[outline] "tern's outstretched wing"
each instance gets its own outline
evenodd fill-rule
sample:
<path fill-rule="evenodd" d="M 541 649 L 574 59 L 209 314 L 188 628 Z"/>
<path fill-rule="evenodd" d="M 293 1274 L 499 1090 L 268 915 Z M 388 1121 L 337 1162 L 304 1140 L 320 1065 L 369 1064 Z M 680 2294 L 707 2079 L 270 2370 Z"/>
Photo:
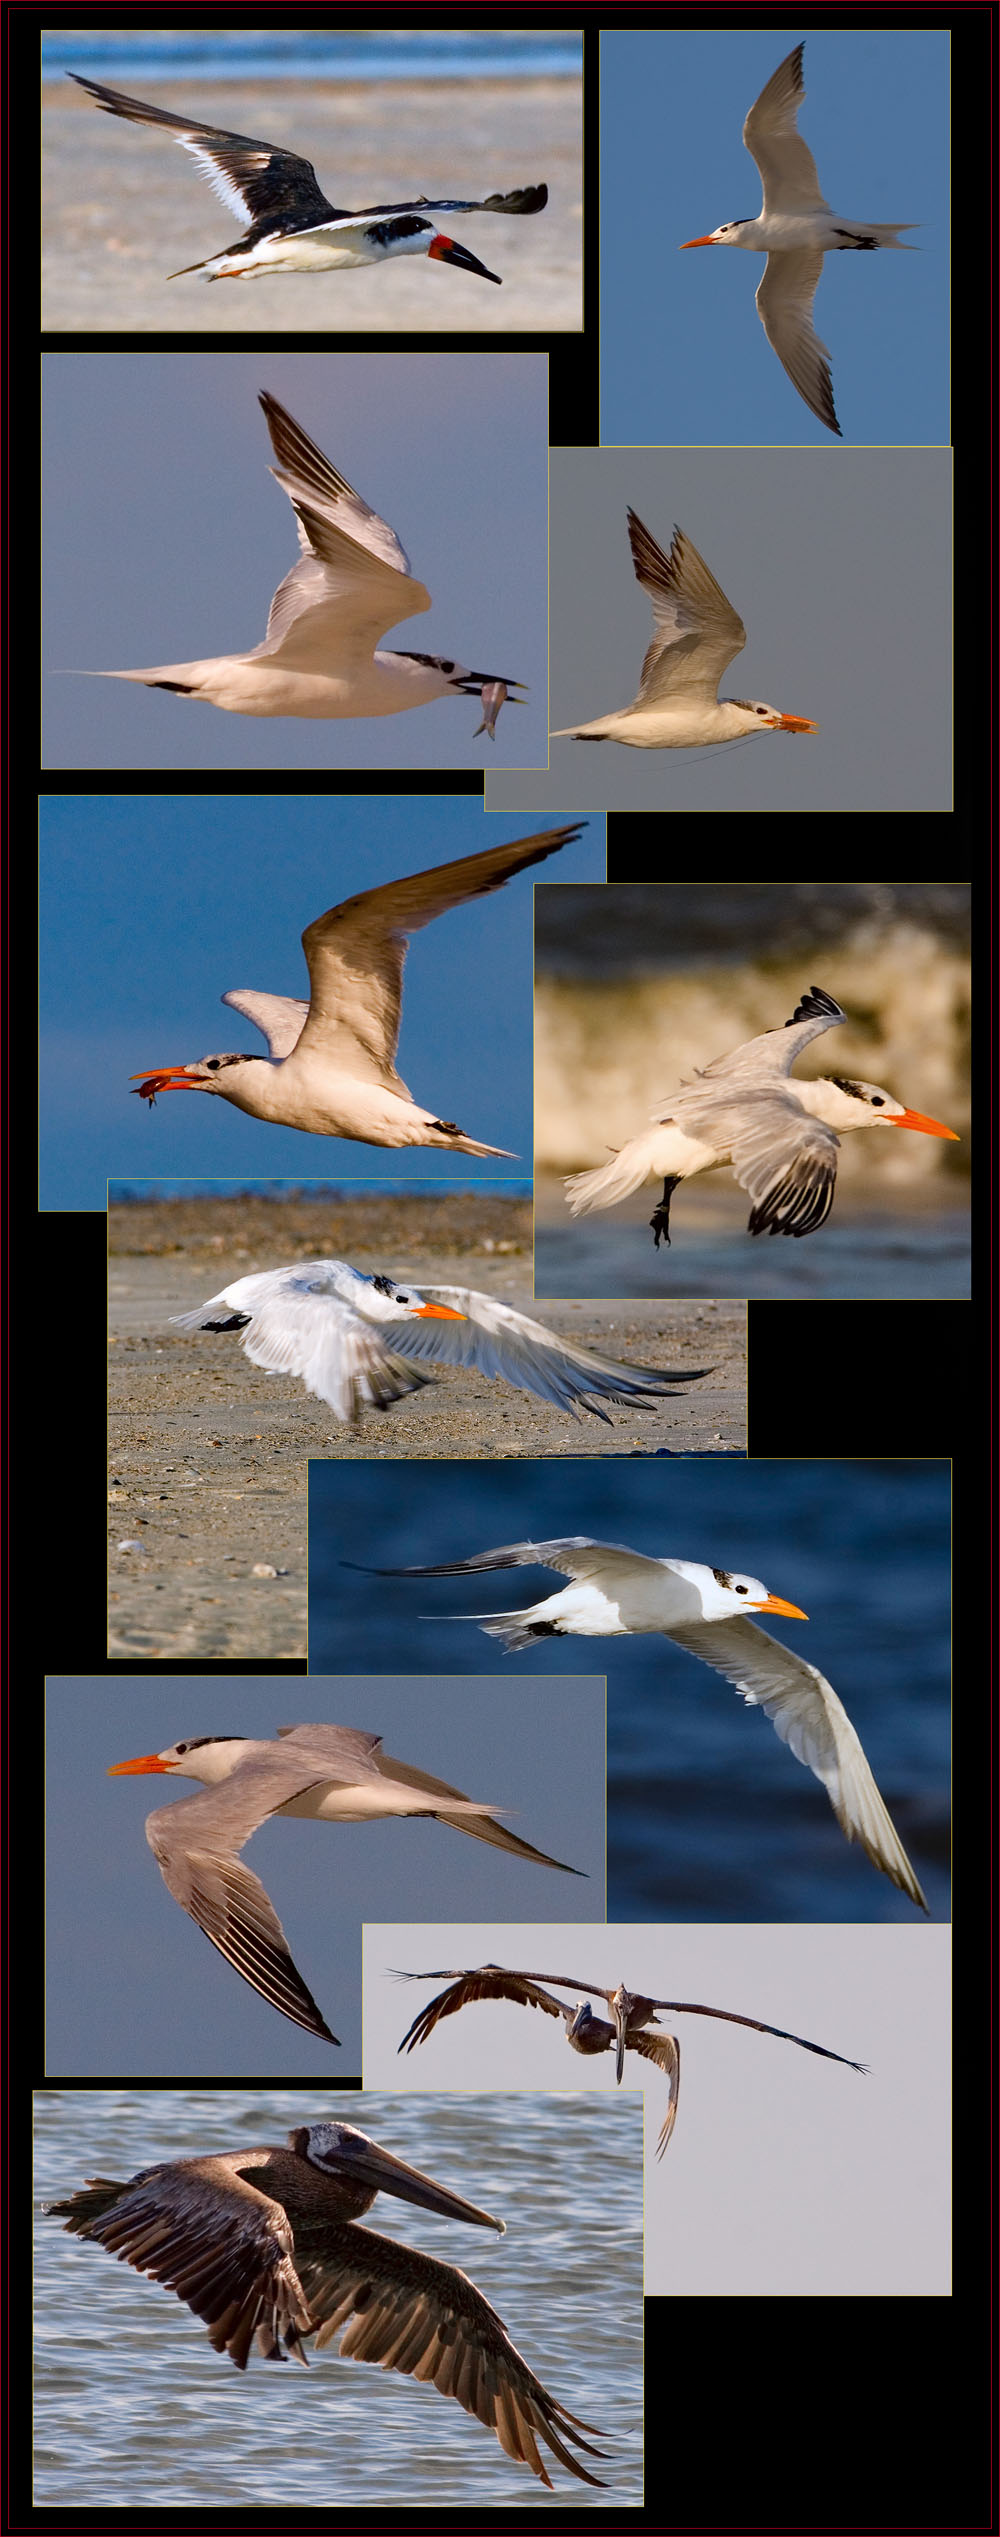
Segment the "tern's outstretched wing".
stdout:
<path fill-rule="evenodd" d="M 396 880 L 334 905 L 306 929 L 302 939 L 313 991 L 309 1015 L 302 1037 L 302 1051 L 317 1049 L 339 1060 L 358 1079 L 402 1089 L 393 1065 L 400 1021 L 404 959 L 409 936 L 452 908 L 503 886 L 519 872 L 549 857 L 582 833 L 578 821 Z"/>

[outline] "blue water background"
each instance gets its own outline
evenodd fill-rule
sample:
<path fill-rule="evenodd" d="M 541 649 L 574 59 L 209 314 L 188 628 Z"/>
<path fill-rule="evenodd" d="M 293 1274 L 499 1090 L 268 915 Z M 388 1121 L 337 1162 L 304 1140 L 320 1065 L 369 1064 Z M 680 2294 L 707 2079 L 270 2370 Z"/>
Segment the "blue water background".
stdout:
<path fill-rule="evenodd" d="M 949 1913 L 950 1634 L 950 1466 L 941 1460 L 834 1461 L 784 1460 L 425 1466 L 415 1490 L 412 1465 L 310 1466 L 310 1665 L 316 1669 L 532 1672 L 542 1702 L 553 1673 L 579 1673 L 588 1660 L 608 1679 L 608 1917 L 612 1920 L 915 1920 L 915 1907 L 841 1833 L 822 1787 L 723 1679 L 662 1638 L 555 1638 L 513 1657 L 459 1616 L 522 1607 L 557 1589 L 558 1579 L 541 1569 L 442 1579 L 372 1579 L 341 1563 L 427 1564 L 522 1540 L 581 1535 L 749 1572 L 809 1615 L 807 1622 L 777 1620 L 769 1628 L 829 1677 L 861 1739 L 879 1787 L 938 1919 Z M 503 1700 L 495 1680 L 483 1683 L 484 1698 Z"/>
<path fill-rule="evenodd" d="M 262 29 L 258 34 L 243 28 L 229 35 L 218 28 L 147 32 L 133 26 L 116 31 L 48 33 L 43 41 L 42 80 L 52 80 L 71 72 L 114 84 L 121 79 L 206 81 L 224 79 L 388 80 L 577 77 L 582 67 L 581 36 L 573 30 L 505 31 L 498 29 L 444 31 L 352 29 L 348 32 Z"/>

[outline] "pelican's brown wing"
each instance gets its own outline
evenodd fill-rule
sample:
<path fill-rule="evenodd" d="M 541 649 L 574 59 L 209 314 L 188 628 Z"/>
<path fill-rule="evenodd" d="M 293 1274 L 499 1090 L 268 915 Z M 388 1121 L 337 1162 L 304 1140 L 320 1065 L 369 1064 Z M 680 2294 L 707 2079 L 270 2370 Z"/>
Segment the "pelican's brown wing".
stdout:
<path fill-rule="evenodd" d="M 264 2349 L 273 2351 L 281 2339 L 305 2362 L 297 2337 L 309 2329 L 310 2318 L 293 2258 L 294 2236 L 283 2208 L 234 2171 L 238 2157 L 209 2157 L 154 2166 L 126 2184 L 99 2178 L 51 2209 L 75 2233 L 98 2242 L 179 2296 L 207 2324 L 212 2345 L 244 2370 L 256 2331 Z"/>
<path fill-rule="evenodd" d="M 416 2044 L 426 2041 L 440 2019 L 456 2012 L 473 2001 L 487 1999 L 504 1999 L 541 2008 L 552 2016 L 567 2016 L 567 2006 L 542 1988 L 533 1977 L 499 1967 L 488 1966 L 462 1973 L 420 2011 L 398 2047 L 398 2051 L 412 2050 Z M 404 1975 L 410 1980 L 436 1977 Z"/>
<path fill-rule="evenodd" d="M 679 2076 L 680 2052 L 678 2039 L 668 2032 L 660 2034 L 641 2030 L 627 2034 L 627 2048 L 635 2050 L 658 2066 L 667 2078 L 670 2086 L 670 2101 L 657 2142 L 656 2155 L 658 2159 L 662 2157 L 670 2138 L 676 2118 L 679 2092 Z"/>
<path fill-rule="evenodd" d="M 595 2430 L 550 2396 L 516 2350 L 497 2312 L 462 2271 L 363 2227 L 298 2222 L 296 2234 L 296 2262 L 320 2349 L 343 2330 L 339 2354 L 430 2381 L 493 2431 L 507 2456 L 526 2463 L 547 2487 L 552 2481 L 537 2444 L 542 2440 L 564 2467 L 590 2485 L 603 2485 L 569 2451 L 566 2442 L 594 2457 L 604 2454 L 581 2434 Z"/>

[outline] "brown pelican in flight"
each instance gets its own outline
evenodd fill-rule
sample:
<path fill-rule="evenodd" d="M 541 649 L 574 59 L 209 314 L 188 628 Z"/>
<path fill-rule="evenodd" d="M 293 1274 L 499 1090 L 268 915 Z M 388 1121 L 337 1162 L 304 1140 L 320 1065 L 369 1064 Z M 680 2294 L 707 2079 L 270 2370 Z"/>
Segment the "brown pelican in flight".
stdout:
<path fill-rule="evenodd" d="M 147 1816 L 146 1834 L 168 1889 L 242 1978 L 290 2020 L 332 2043 L 337 2042 L 291 1958 L 283 1927 L 260 1880 L 239 1861 L 240 1851 L 260 1824 L 274 1814 L 330 1821 L 371 1821 L 395 1815 L 430 1817 L 533 1862 L 580 1875 L 508 1831 L 489 1810 L 451 1785 L 382 1753 L 380 1736 L 347 1727 L 325 1724 L 279 1728 L 277 1740 L 204 1736 L 110 1766 L 110 1775 L 171 1774 L 203 1781 L 206 1789 Z"/>
<path fill-rule="evenodd" d="M 670 2087 L 670 2102 L 657 2142 L 656 2156 L 661 2158 L 669 2141 L 676 2117 L 679 2092 L 680 2047 L 677 2037 L 668 2032 L 648 2033 L 647 2028 L 661 2026 L 655 2012 L 662 2009 L 679 2014 L 698 2014 L 738 2024 L 782 2039 L 861 2072 L 866 2067 L 787 2031 L 747 2016 L 695 2003 L 660 2000 L 632 1993 L 623 1983 L 612 1989 L 571 1977 L 531 1974 L 491 1964 L 473 1970 L 435 1969 L 425 1974 L 403 1973 L 405 1980 L 447 1979 L 451 1986 L 429 2002 L 413 2021 L 397 2050 L 411 2052 L 416 2044 L 426 2041 L 440 2020 L 479 1999 L 503 1999 L 534 2007 L 564 2021 L 567 2042 L 580 2054 L 591 2055 L 615 2049 L 617 2082 L 621 2083 L 626 2049 L 635 2051 L 662 2069 Z M 595 2015 L 586 1999 L 569 2005 L 541 1986 L 550 1982 L 604 2001 L 614 2022 Z"/>
<path fill-rule="evenodd" d="M 313 2335 L 320 2350 L 344 2327 L 339 2354 L 428 2379 L 494 2432 L 503 2450 L 551 2486 L 539 2439 L 570 2472 L 593 2486 L 602 2483 L 565 2446 L 604 2456 L 583 2434 L 596 2430 L 549 2395 L 514 2346 L 497 2312 L 461 2270 L 354 2224 L 382 2191 L 451 2218 L 504 2231 L 504 2224 L 394 2156 L 349 2124 L 326 2122 L 292 2129 L 285 2145 L 267 2145 L 150 2166 L 128 2181 L 97 2178 L 48 2209 L 73 2233 L 96 2241 L 182 2298 L 207 2325 L 213 2347 L 245 2370 L 254 2339 L 263 2358 L 307 2360 L 303 2339 Z"/>

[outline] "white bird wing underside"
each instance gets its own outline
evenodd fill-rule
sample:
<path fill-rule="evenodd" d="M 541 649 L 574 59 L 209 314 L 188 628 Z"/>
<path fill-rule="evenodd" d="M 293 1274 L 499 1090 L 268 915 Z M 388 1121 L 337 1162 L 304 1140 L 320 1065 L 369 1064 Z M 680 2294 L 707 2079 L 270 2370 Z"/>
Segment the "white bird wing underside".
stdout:
<path fill-rule="evenodd" d="M 248 1311 L 252 1317 L 240 1337 L 248 1359 L 268 1371 L 294 1374 L 346 1424 L 355 1424 L 364 1405 L 383 1409 L 424 1385 L 428 1379 L 402 1360 L 378 1325 L 365 1323 L 352 1305 L 339 1295 L 334 1263 L 319 1261 L 241 1281 L 194 1312 L 172 1317 L 176 1326 L 191 1330 L 204 1327 L 214 1308 Z"/>
<path fill-rule="evenodd" d="M 223 993 L 221 1001 L 246 1016 L 265 1037 L 272 1058 L 280 1062 L 291 1053 L 301 1035 L 309 1010 L 308 1003 L 303 1000 L 286 998 L 255 990 L 234 990 Z"/>
<path fill-rule="evenodd" d="M 730 1081 L 724 1092 L 713 1093 L 699 1085 L 685 1087 L 670 1108 L 669 1115 L 687 1132 L 730 1156 L 734 1175 L 758 1206 L 778 1186 L 791 1180 L 799 1191 L 827 1188 L 832 1199 L 840 1142 L 831 1127 L 807 1113 L 795 1097 L 795 1087 L 776 1084 L 761 1090 L 751 1083 L 742 1089 Z"/>
<path fill-rule="evenodd" d="M 801 397 L 812 412 L 830 428 L 837 429 L 828 349 L 818 336 L 813 323 L 813 303 L 824 260 L 822 249 L 798 248 L 769 253 L 756 295 L 756 305 L 768 341 Z"/>
<path fill-rule="evenodd" d="M 411 577 L 408 557 L 391 527 L 353 489 L 289 414 L 269 395 L 260 398 L 279 465 L 270 471 L 291 499 L 298 521 L 302 559 L 282 581 L 272 600 L 265 643 L 258 652 L 303 671 L 348 671 L 368 664 L 380 636 L 399 621 L 428 610 L 431 603 L 426 587 Z"/>
<path fill-rule="evenodd" d="M 723 671 L 745 644 L 745 627 L 689 538 L 676 528 L 667 557 L 634 512 L 629 511 L 629 535 L 636 577 L 652 604 L 655 631 L 641 667 L 639 697 L 644 704 L 689 694 L 714 700 Z"/>
<path fill-rule="evenodd" d="M 806 94 L 802 74 L 802 43 L 778 67 L 748 113 L 743 128 L 743 140 L 761 175 L 764 213 L 827 209 L 813 156 L 797 130 L 796 114 Z"/>
<path fill-rule="evenodd" d="M 577 822 L 393 881 L 334 906 L 307 928 L 302 939 L 312 990 L 308 1020 L 302 1033 L 301 1050 L 332 1057 L 350 1076 L 385 1086 L 409 1097 L 393 1065 L 399 1032 L 405 952 L 409 936 L 452 908 L 500 887 L 523 869 L 545 858 L 581 833 Z"/>
<path fill-rule="evenodd" d="M 458 1287 L 421 1286 L 420 1294 L 466 1316 L 458 1321 L 419 1318 L 381 1324 L 393 1349 L 405 1358 L 472 1367 L 490 1378 L 514 1383 L 576 1416 L 575 1404 L 589 1393 L 624 1402 L 645 1394 L 662 1395 L 670 1378 L 648 1369 L 623 1366 L 562 1338 L 494 1298 Z"/>
<path fill-rule="evenodd" d="M 724 1676 L 749 1705 L 759 1705 L 795 1755 L 823 1784 L 846 1839 L 860 1841 L 868 1856 L 903 1891 L 926 1909 L 924 1896 L 878 1790 L 859 1739 L 834 1689 L 821 1673 L 751 1621 L 742 1617 L 720 1622 L 671 1627 L 669 1636 Z"/>
<path fill-rule="evenodd" d="M 746 1077 L 752 1086 L 764 1074 L 787 1078 L 798 1057 L 814 1039 L 846 1020 L 843 1011 L 831 998 L 823 996 L 827 1010 L 806 1012 L 799 1006 L 786 1026 L 759 1035 L 697 1070 L 690 1088 L 694 1090 L 699 1083 L 725 1079 L 734 1085 L 737 1078 Z"/>

